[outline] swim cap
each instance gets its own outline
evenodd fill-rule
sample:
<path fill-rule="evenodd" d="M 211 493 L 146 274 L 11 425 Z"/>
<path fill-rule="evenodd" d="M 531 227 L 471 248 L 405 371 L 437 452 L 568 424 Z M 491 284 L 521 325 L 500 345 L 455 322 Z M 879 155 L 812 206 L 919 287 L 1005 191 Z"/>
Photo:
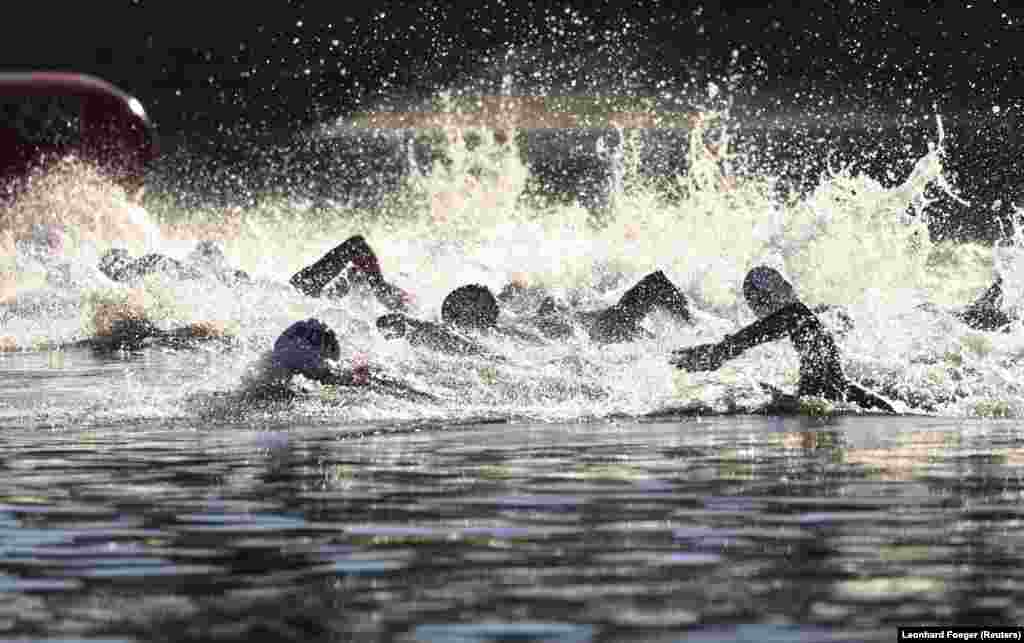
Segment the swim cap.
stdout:
<path fill-rule="evenodd" d="M 495 327 L 499 312 L 498 304 L 494 296 L 487 287 L 477 284 L 470 284 L 458 288 L 451 292 L 445 299 L 442 306 L 442 318 L 444 322 L 468 330 L 479 330 Z"/>
<path fill-rule="evenodd" d="M 775 269 L 765 266 L 758 266 L 749 271 L 744 280 L 743 287 L 744 296 L 749 306 L 756 315 L 761 318 L 768 316 L 786 306 L 799 301 L 792 285 Z"/>
<path fill-rule="evenodd" d="M 292 324 L 284 331 L 275 342 L 272 357 L 277 366 L 299 372 L 324 368 L 324 360 L 337 360 L 340 355 L 340 348 L 336 335 L 332 329 L 317 319 L 312 318 Z"/>

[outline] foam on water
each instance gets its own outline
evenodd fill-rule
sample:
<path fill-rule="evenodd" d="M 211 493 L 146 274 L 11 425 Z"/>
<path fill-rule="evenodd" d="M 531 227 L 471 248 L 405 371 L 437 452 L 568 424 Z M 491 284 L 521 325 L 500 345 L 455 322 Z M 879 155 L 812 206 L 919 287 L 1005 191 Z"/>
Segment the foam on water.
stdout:
<path fill-rule="evenodd" d="M 635 137 L 622 131 L 612 194 L 599 220 L 583 206 L 550 204 L 522 198 L 530 174 L 511 139 L 498 143 L 490 130 L 448 132 L 443 161 L 410 177 L 377 211 L 312 208 L 288 199 L 269 200 L 254 208 L 184 210 L 157 203 L 148 214 L 86 169 L 73 164 L 41 179 L 3 220 L 4 259 L 0 269 L 4 309 L 0 333 L 22 348 L 69 341 L 98 331 L 97 307 L 105 302 L 137 306 L 165 327 L 210 319 L 240 339 L 240 348 L 215 357 L 216 367 L 198 369 L 160 398 L 141 384 L 115 392 L 128 408 L 180 414 L 175 399 L 241 387 L 250 364 L 294 320 L 317 316 L 339 330 L 343 360 L 361 358 L 445 401 L 434 407 L 310 385 L 304 412 L 347 421 L 392 418 L 528 417 L 536 419 L 574 419 L 649 412 L 701 402 L 719 410 L 754 407 L 767 400 L 758 382 L 793 388 L 797 379 L 797 356 L 787 341 L 760 347 L 713 373 L 686 374 L 668 367 L 666 356 L 673 348 L 712 341 L 754 319 L 743 302 L 740 285 L 748 269 L 761 263 L 775 266 L 791 279 L 807 304 L 842 304 L 855 324 L 841 342 L 850 375 L 894 391 L 912 392 L 948 415 L 1019 415 L 1024 412 L 1019 365 L 1024 336 L 1017 324 L 1010 333 L 981 333 L 965 327 L 948 310 L 969 303 L 1000 273 L 1005 279 L 1007 305 L 1019 309 L 1024 272 L 1024 233 L 1017 227 L 1011 240 L 992 251 L 980 246 L 939 244 L 930 240 L 924 208 L 928 186 L 945 187 L 941 135 L 901 184 L 887 188 L 875 178 L 840 168 L 826 174 L 809 194 L 779 197 L 772 175 L 726 170 L 737 165 L 724 146 L 709 147 L 703 127 L 714 115 L 693 122 L 686 175 L 675 177 L 673 201 L 636 170 Z M 513 279 L 538 284 L 586 308 L 608 305 L 645 273 L 660 268 L 692 299 L 697 324 L 681 329 L 657 316 L 647 322 L 656 339 L 603 347 L 582 338 L 539 348 L 485 339 L 506 361 L 446 357 L 382 338 L 373 328 L 377 305 L 348 299 L 339 303 L 302 297 L 284 285 L 290 275 L 350 235 L 362 233 L 379 253 L 385 276 L 414 295 L 420 317 L 437 318 L 446 292 L 471 281 L 497 290 Z M 154 276 L 132 289 L 108 281 L 94 269 L 98 256 L 112 245 L 184 257 L 204 237 L 221 240 L 230 263 L 250 272 L 260 282 L 254 287 L 228 288 L 217 282 L 173 282 Z M 47 267 L 55 258 L 18 243 L 38 224 L 63 226 L 65 241 L 58 260 L 69 263 L 74 279 L 48 284 Z"/>

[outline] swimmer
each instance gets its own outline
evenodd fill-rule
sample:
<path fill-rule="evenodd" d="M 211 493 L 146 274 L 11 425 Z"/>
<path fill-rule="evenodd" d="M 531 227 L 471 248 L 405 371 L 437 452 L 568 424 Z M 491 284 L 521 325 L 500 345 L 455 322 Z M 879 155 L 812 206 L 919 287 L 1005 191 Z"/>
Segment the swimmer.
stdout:
<path fill-rule="evenodd" d="M 149 253 L 137 258 L 132 258 L 124 248 L 112 248 L 99 259 L 99 270 L 111 280 L 118 282 L 130 282 L 139 280 L 150 274 L 160 274 L 177 280 L 197 280 L 206 277 L 214 277 L 229 286 L 235 286 L 241 283 L 251 283 L 251 279 L 245 271 L 233 269 L 226 265 L 226 258 L 220 246 L 211 240 L 200 241 L 184 262 L 159 253 Z"/>
<path fill-rule="evenodd" d="M 448 295 L 442 304 L 442 317 L 444 325 L 416 319 L 401 313 L 393 313 L 378 317 L 376 324 L 379 331 L 388 339 L 404 338 L 412 345 L 425 347 L 438 351 L 456 355 L 473 356 L 493 355 L 479 344 L 461 334 L 497 333 L 534 343 L 542 341 L 536 336 L 497 326 L 499 311 L 497 302 L 490 290 L 480 284 L 471 284 L 457 288 Z"/>
<path fill-rule="evenodd" d="M 253 280 L 247 272 L 231 267 L 227 262 L 227 258 L 221 245 L 213 240 L 200 240 L 185 260 L 202 273 L 208 275 L 212 275 L 225 284 L 231 286 L 239 284 L 252 284 Z"/>
<path fill-rule="evenodd" d="M 99 353 L 133 352 L 152 347 L 179 349 L 190 349 L 213 342 L 229 347 L 236 345 L 236 340 L 217 322 L 198 322 L 166 330 L 160 328 L 141 315 L 127 315 L 109 321 L 91 338 L 70 342 L 35 342 L 29 345 L 21 345 L 12 335 L 0 335 L 0 352 L 29 351 L 60 348 L 89 348 Z"/>
<path fill-rule="evenodd" d="M 315 317 L 291 324 L 277 339 L 272 350 L 257 364 L 255 379 L 251 380 L 257 390 L 268 392 L 280 392 L 285 390 L 288 383 L 295 374 L 322 384 L 347 387 L 362 387 L 381 393 L 412 400 L 427 401 L 437 400 L 434 396 L 417 390 L 402 382 L 373 373 L 368 365 L 361 365 L 348 369 L 343 369 L 338 362 L 340 355 L 340 348 L 335 331 Z"/>
<path fill-rule="evenodd" d="M 406 293 L 383 279 L 377 258 L 363 237 L 357 235 L 348 239 L 324 255 L 321 259 L 292 276 L 289 283 L 303 294 L 312 297 L 329 297 L 339 299 L 349 294 L 353 289 L 374 294 L 388 309 L 403 310 L 409 298 Z M 119 282 L 132 282 L 151 274 L 161 274 L 177 280 L 196 280 L 211 276 L 230 286 L 255 283 L 246 272 L 228 266 L 223 250 L 214 241 L 200 241 L 184 262 L 156 252 L 136 258 L 131 257 L 126 250 L 119 248 L 110 249 L 100 260 L 99 269 L 111 280 Z"/>
<path fill-rule="evenodd" d="M 598 343 L 613 343 L 630 341 L 650 335 L 641 325 L 648 314 L 659 309 L 667 313 L 679 323 L 688 324 L 692 322 L 686 297 L 667 277 L 663 271 L 659 270 L 647 275 L 623 294 L 617 303 L 602 310 L 576 313 L 567 318 L 550 299 L 538 310 L 539 328 L 544 329 L 544 323 L 550 324 L 560 318 L 567 321 L 571 319 L 580 324 L 586 329 L 591 340 Z"/>
<path fill-rule="evenodd" d="M 815 396 L 838 402 L 853 402 L 866 409 L 876 409 L 887 412 L 896 412 L 891 404 L 883 398 L 848 380 L 841 367 L 839 350 L 832 336 L 812 311 L 799 300 L 792 285 L 777 271 L 769 267 L 762 266 L 752 269 L 746 276 L 743 285 L 745 299 L 759 320 L 717 343 L 700 345 L 674 351 L 670 359 L 672 365 L 688 371 L 703 371 L 716 370 L 725 362 L 760 344 L 780 339 L 788 335 L 799 355 L 800 365 L 798 396 Z"/>
<path fill-rule="evenodd" d="M 129 316 L 111 322 L 108 328 L 92 337 L 72 344 L 72 346 L 88 347 L 100 352 L 138 351 L 151 347 L 159 347 L 177 349 L 197 348 L 200 344 L 217 342 L 228 346 L 234 344 L 234 338 L 224 330 L 222 326 L 214 322 L 198 322 L 166 330 L 159 328 L 144 316 Z"/>
<path fill-rule="evenodd" d="M 529 342 L 540 343 L 542 339 L 497 324 L 498 302 L 489 289 L 477 284 L 463 286 L 449 294 L 442 307 L 442 319 L 447 328 L 403 315 L 410 299 L 409 294 L 383 279 L 378 258 L 363 236 L 356 234 L 292 277 L 290 283 L 303 293 L 313 297 L 327 296 L 341 298 L 354 286 L 370 292 L 386 307 L 397 312 L 378 319 L 378 328 L 390 338 L 405 337 L 415 344 L 431 346 L 443 351 L 464 354 L 483 354 L 484 350 L 449 331 L 497 332 Z M 661 270 L 648 275 L 623 295 L 618 303 L 603 310 L 573 314 L 559 309 L 552 298 L 544 298 L 532 323 L 548 339 L 563 339 L 572 334 L 574 322 L 586 328 L 592 340 L 603 343 L 632 340 L 644 334 L 641 323 L 647 314 L 659 307 L 683 322 L 691 321 L 686 298 L 667 278 Z M 502 290 L 502 302 L 511 302 L 522 294 L 522 288 L 513 284 Z"/>
<path fill-rule="evenodd" d="M 378 301 L 390 310 L 406 310 L 410 298 L 407 293 L 384 279 L 377 256 L 362 235 L 354 235 L 335 247 L 314 263 L 304 268 L 290 278 L 290 282 L 297 290 L 310 297 L 343 298 L 353 289 L 375 296 Z"/>
<path fill-rule="evenodd" d="M 470 284 L 457 288 L 446 297 L 442 306 L 442 324 L 427 322 L 396 313 L 383 316 L 377 320 L 378 329 L 389 339 L 404 338 L 414 345 L 424 346 L 443 352 L 462 355 L 486 355 L 488 351 L 460 334 L 496 334 L 526 343 L 543 344 L 547 340 L 564 340 L 574 333 L 574 323 L 585 327 L 592 341 L 602 343 L 629 341 L 647 335 L 640 323 L 648 313 L 659 307 L 669 311 L 680 321 L 689 322 L 690 318 L 685 297 L 660 270 L 647 276 L 625 293 L 615 305 L 599 311 L 574 313 L 558 309 L 552 297 L 545 298 L 530 323 L 543 337 L 498 324 L 500 310 L 497 299 L 487 287 L 479 284 Z M 502 292 L 508 297 L 510 286 Z"/>
<path fill-rule="evenodd" d="M 487 356 L 498 358 L 481 345 L 455 333 L 443 325 L 416 319 L 401 313 L 392 313 L 379 317 L 376 322 L 377 329 L 388 339 L 404 339 L 414 346 L 420 346 L 452 355 L 471 356 Z"/>
<path fill-rule="evenodd" d="M 377 258 L 363 237 L 358 235 L 349 238 L 326 254 L 318 261 L 295 274 L 289 281 L 292 286 L 307 296 L 341 298 L 354 289 L 374 294 L 387 307 L 394 310 L 403 310 L 409 298 L 406 293 L 383 279 Z M 211 276 L 230 286 L 255 283 L 247 273 L 229 266 L 223 251 L 217 242 L 201 240 L 184 261 L 157 253 L 150 253 L 134 259 L 122 248 L 111 249 L 100 258 L 99 267 L 102 273 L 115 282 L 133 282 L 151 274 L 160 274 L 178 280 L 196 280 Z"/>

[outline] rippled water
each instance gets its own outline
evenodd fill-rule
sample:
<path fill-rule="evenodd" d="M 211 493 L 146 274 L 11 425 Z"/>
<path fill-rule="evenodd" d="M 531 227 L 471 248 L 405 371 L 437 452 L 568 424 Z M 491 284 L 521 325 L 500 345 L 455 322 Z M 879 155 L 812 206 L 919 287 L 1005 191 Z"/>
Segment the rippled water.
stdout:
<path fill-rule="evenodd" d="M 236 419 L 204 415 L 197 397 L 175 417 L 113 416 L 111 394 L 133 381 L 157 399 L 183 378 L 194 355 L 155 354 L 113 359 L 70 350 L 60 364 L 41 352 L 0 356 L 0 636 L 98 640 L 641 641 L 845 641 L 892 640 L 896 625 L 923 622 L 1020 623 L 1024 433 L 1017 422 L 922 418 L 687 418 L 559 423 L 339 422 L 278 408 L 274 414 Z"/>
<path fill-rule="evenodd" d="M 269 193 L 247 208 L 194 207 L 153 198 L 142 208 L 80 166 L 42 177 L 0 223 L 0 637 L 94 640 L 669 641 L 890 641 L 897 625 L 917 623 L 1019 623 L 1022 438 L 1017 418 L 1024 416 L 1024 333 L 1018 321 L 999 334 L 970 330 L 953 313 L 1002 275 L 1007 312 L 1019 314 L 1024 297 L 1024 232 L 1017 226 L 997 248 L 932 240 L 929 203 L 963 200 L 947 178 L 948 146 L 938 118 L 920 145 L 879 149 L 896 160 L 880 177 L 853 167 L 834 167 L 791 194 L 769 164 L 745 163 L 698 123 L 679 153 L 687 172 L 656 184 L 638 170 L 642 137 L 622 131 L 602 161 L 611 168 L 601 203 L 545 202 L 530 191 L 531 171 L 514 147 L 485 132 L 447 132 L 437 150 L 445 161 L 412 172 L 372 210 Z M 435 319 L 448 290 L 475 281 L 497 290 L 513 279 L 540 286 L 582 310 L 608 305 L 645 273 L 661 268 L 691 300 L 696 324 L 682 327 L 654 314 L 646 323 L 651 339 L 605 347 L 581 337 L 556 345 L 524 346 L 498 337 L 480 340 L 504 359 L 453 358 L 382 338 L 372 323 L 381 310 L 374 301 L 309 299 L 284 286 L 290 275 L 351 234 L 359 233 L 378 250 L 386 277 L 415 295 L 415 315 Z M 850 377 L 928 402 L 928 415 L 893 417 L 678 416 L 672 410 L 756 413 L 768 400 L 761 382 L 793 390 L 799 362 L 788 341 L 758 348 L 713 373 L 687 374 L 671 369 L 665 358 L 674 348 L 717 340 L 754 319 L 739 293 L 744 273 L 758 263 L 782 269 L 808 304 L 840 305 L 853 326 L 837 336 Z M 289 323 L 315 315 L 339 331 L 342 361 L 360 361 L 438 397 L 438 403 L 405 402 L 365 391 L 298 384 L 294 400 L 256 400 L 244 395 L 251 366 Z M 231 263 L 257 278 L 251 288 L 153 277 L 132 285 L 114 284 L 97 272 L 97 256 L 114 246 L 184 258 L 201 238 L 221 241 Z M 111 313 L 137 310 L 163 328 L 199 321 L 220 329 L 231 340 L 195 349 L 101 354 L 69 345 L 102 332 Z M 24 242 L 38 224 L 64 227 L 64 245 L 56 257 Z M 522 323 L 515 310 L 504 310 L 501 323 Z M 56 283 L 52 267 L 67 264 Z"/>

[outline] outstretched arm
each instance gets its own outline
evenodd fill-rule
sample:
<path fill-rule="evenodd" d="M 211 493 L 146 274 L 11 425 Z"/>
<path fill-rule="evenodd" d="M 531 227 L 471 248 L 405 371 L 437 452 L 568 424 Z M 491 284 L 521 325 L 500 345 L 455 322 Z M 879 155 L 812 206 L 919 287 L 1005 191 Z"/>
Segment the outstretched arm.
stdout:
<path fill-rule="evenodd" d="M 411 345 L 422 345 L 437 351 L 458 355 L 487 355 L 488 351 L 480 345 L 456 335 L 439 325 L 415 319 L 400 313 L 393 313 L 379 317 L 376 323 L 379 330 L 389 339 L 394 339 L 404 337 Z"/>
<path fill-rule="evenodd" d="M 802 304 L 796 303 L 785 307 L 774 313 L 749 325 L 732 335 L 728 335 L 718 344 L 704 344 L 673 351 L 669 362 L 679 368 L 691 371 L 716 370 L 726 361 L 740 355 L 747 350 L 764 343 L 778 340 L 791 335 L 805 324 L 814 319 L 813 313 Z"/>
<path fill-rule="evenodd" d="M 737 356 L 749 349 L 764 343 L 781 339 L 790 336 L 807 323 L 816 320 L 813 314 L 805 305 L 798 303 L 793 303 L 768 316 L 749 325 L 732 335 L 727 335 L 723 342 L 729 358 Z"/>
<path fill-rule="evenodd" d="M 855 403 L 866 409 L 874 408 L 888 412 L 896 412 L 891 404 L 879 396 L 847 380 L 841 368 L 838 351 L 831 336 L 807 307 L 797 301 L 729 336 L 717 344 L 707 344 L 674 351 L 670 361 L 673 365 L 689 371 L 714 370 L 726 361 L 757 345 L 789 336 L 800 357 L 800 374 L 799 395 L 814 395 L 837 401 L 842 400 Z"/>
<path fill-rule="evenodd" d="M 323 384 L 330 385 L 352 387 L 365 387 L 377 392 L 413 401 L 438 401 L 435 396 L 418 390 L 403 382 L 372 373 L 368 366 L 364 365 L 350 369 L 340 370 L 325 369 L 315 374 L 314 378 Z"/>

